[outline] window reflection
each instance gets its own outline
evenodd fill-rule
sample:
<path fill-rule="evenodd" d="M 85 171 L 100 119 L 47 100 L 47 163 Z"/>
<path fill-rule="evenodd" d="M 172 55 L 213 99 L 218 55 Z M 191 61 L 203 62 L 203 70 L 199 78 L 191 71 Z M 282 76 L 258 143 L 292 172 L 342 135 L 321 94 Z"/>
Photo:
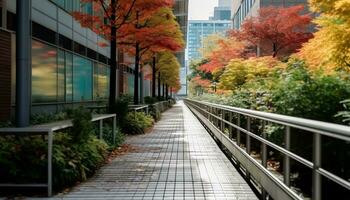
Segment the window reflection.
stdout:
<path fill-rule="evenodd" d="M 99 100 L 103 99 L 107 99 L 109 95 L 109 77 L 110 71 L 109 67 L 106 66 L 101 64 L 96 63 L 94 67 L 94 99 Z"/>
<path fill-rule="evenodd" d="M 57 66 L 56 62 L 57 52 L 56 48 L 50 46 L 33 40 L 32 43 L 32 100 L 34 103 L 49 102 L 55 102 L 57 99 Z"/>
<path fill-rule="evenodd" d="M 92 62 L 79 56 L 74 55 L 73 58 L 74 67 L 73 68 L 73 76 L 74 74 L 73 83 L 73 100 L 76 101 L 88 101 L 92 100 Z"/>

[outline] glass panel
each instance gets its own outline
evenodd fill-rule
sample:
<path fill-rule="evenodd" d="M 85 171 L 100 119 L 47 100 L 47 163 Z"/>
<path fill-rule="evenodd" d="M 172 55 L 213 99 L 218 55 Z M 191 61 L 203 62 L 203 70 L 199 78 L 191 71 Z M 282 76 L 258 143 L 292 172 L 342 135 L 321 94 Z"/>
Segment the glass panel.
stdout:
<path fill-rule="evenodd" d="M 94 69 L 94 99 L 97 100 L 103 99 L 107 99 L 109 95 L 109 81 L 110 69 L 106 66 L 102 64 L 97 64 L 96 62 Z"/>
<path fill-rule="evenodd" d="M 72 1 L 73 5 L 73 9 L 71 10 L 76 11 L 80 11 L 80 0 L 72 0 L 73 2 Z"/>
<path fill-rule="evenodd" d="M 88 101 L 92 100 L 92 62 L 79 56 L 74 55 L 73 58 L 73 73 L 74 77 L 73 82 L 73 93 L 74 97 L 73 100 L 76 101 Z"/>
<path fill-rule="evenodd" d="M 54 4 L 55 3 L 62 8 L 64 8 L 65 4 L 65 0 L 53 0 Z"/>
<path fill-rule="evenodd" d="M 104 99 L 107 99 L 109 95 L 109 77 L 110 71 L 109 67 L 105 66 L 106 65 L 99 64 L 99 71 L 100 69 L 99 78 L 99 89 L 100 97 Z"/>
<path fill-rule="evenodd" d="M 65 100 L 65 52 L 61 50 L 59 50 L 58 53 L 58 61 L 57 78 L 57 98 L 58 102 L 64 102 Z"/>
<path fill-rule="evenodd" d="M 65 0 L 65 10 L 69 12 L 73 11 L 72 10 L 72 1 L 70 0 Z"/>
<path fill-rule="evenodd" d="M 32 43 L 32 100 L 34 103 L 53 102 L 57 101 L 57 64 L 56 62 L 57 52 L 56 48 L 47 45 L 37 41 L 33 40 Z"/>
<path fill-rule="evenodd" d="M 94 63 L 94 72 L 93 76 L 94 80 L 93 78 L 94 86 L 94 100 L 98 100 L 100 97 L 99 90 L 98 92 L 99 80 L 98 82 L 99 76 L 99 68 L 97 63 Z"/>
<path fill-rule="evenodd" d="M 66 71 L 65 69 L 66 76 L 66 80 L 65 78 L 66 84 L 65 83 L 66 89 L 66 101 L 68 102 L 72 102 L 73 100 L 73 57 L 71 53 L 66 52 L 65 55 L 65 60 L 66 58 L 65 65 Z"/>

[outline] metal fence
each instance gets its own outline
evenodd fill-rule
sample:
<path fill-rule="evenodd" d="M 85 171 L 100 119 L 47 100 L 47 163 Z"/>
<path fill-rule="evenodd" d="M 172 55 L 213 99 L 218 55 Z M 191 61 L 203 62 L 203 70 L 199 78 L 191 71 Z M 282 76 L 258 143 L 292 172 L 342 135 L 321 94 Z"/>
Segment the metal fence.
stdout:
<path fill-rule="evenodd" d="M 237 165 L 245 172 L 245 178 L 257 184 L 263 200 L 270 196 L 274 199 L 302 199 L 300 195 L 295 190 L 291 188 L 291 161 L 296 162 L 304 167 L 309 168 L 312 172 L 312 200 L 322 200 L 322 179 L 327 179 L 349 192 L 350 192 L 350 182 L 346 179 L 350 177 L 341 177 L 322 167 L 322 146 L 325 139 L 329 138 L 349 144 L 350 140 L 350 127 L 346 126 L 299 118 L 233 107 L 204 102 L 186 99 L 183 101 L 191 110 L 203 123 L 222 146 L 222 147 L 230 152 Z M 312 139 L 312 158 L 308 159 L 296 153 L 291 150 L 291 138 L 294 132 L 299 130 L 309 134 Z M 282 163 L 283 169 L 283 173 L 275 173 L 270 169 L 268 169 L 268 148 L 278 152 L 283 156 Z M 270 124 L 273 124 L 283 128 L 284 136 L 282 144 L 277 144 L 269 140 L 264 127 Z M 252 146 L 258 144 L 260 144 L 259 148 L 260 152 L 259 158 L 252 154 Z M 338 162 L 350 162 L 348 157 Z M 337 151 L 337 149 L 332 149 L 332 151 Z M 255 126 L 258 122 L 259 126 Z"/>

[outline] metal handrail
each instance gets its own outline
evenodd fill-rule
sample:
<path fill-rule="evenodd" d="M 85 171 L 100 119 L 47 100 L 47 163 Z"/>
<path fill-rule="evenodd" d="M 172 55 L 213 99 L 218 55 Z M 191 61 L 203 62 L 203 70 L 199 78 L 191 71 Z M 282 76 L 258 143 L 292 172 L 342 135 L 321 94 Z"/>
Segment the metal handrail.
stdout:
<path fill-rule="evenodd" d="M 193 112 L 209 129 L 220 143 L 224 145 L 234 156 L 238 163 L 241 163 L 247 170 L 247 178 L 250 179 L 251 174 L 258 181 L 262 188 L 261 192 L 264 199 L 269 194 L 274 199 L 281 199 L 281 197 L 289 199 L 301 199 L 290 187 L 290 158 L 307 167 L 312 169 L 312 191 L 313 189 L 312 199 L 316 200 L 320 200 L 322 195 L 321 190 L 321 178 L 325 177 L 330 180 L 349 190 L 350 190 L 350 182 L 321 167 L 321 157 L 322 137 L 325 136 L 341 140 L 346 142 L 350 142 L 350 127 L 341 125 L 294 117 L 245 109 L 194 100 L 184 99 L 185 103 Z M 290 150 L 290 128 L 295 128 L 313 133 L 313 161 L 308 160 Z M 283 147 L 271 142 L 266 139 L 266 132 L 261 137 L 251 131 L 251 119 L 260 119 L 264 123 L 276 123 L 285 127 L 285 138 Z M 284 155 L 283 183 L 279 179 L 267 170 L 267 145 Z M 262 144 L 262 163 L 257 162 L 250 154 L 251 138 L 253 138 Z M 237 135 L 236 142 L 232 140 L 231 136 L 225 134 L 225 129 L 228 125 L 230 135 L 236 130 Z M 246 134 L 246 145 L 244 149 L 241 145 L 240 134 Z M 245 117 L 247 120 L 246 128 L 241 128 L 241 117 Z M 238 120 L 233 122 L 234 114 Z M 270 181 L 261 181 L 265 178 Z M 250 172 L 249 169 L 255 169 Z"/>
<path fill-rule="evenodd" d="M 47 142 L 48 146 L 47 165 L 47 183 L 18 184 L 0 183 L 0 187 L 46 187 L 48 196 L 52 196 L 53 181 L 52 176 L 52 159 L 53 149 L 54 133 L 61 130 L 69 128 L 73 126 L 72 120 L 65 120 L 63 121 L 59 121 L 57 122 L 31 126 L 29 127 L 17 128 L 13 127 L 7 128 L 0 128 L 0 136 L 12 135 L 19 136 L 48 135 Z M 103 139 L 103 120 L 113 118 L 112 134 L 113 132 L 113 141 L 115 144 L 116 136 L 116 114 L 98 114 L 92 116 L 91 122 L 99 122 L 99 139 Z"/>

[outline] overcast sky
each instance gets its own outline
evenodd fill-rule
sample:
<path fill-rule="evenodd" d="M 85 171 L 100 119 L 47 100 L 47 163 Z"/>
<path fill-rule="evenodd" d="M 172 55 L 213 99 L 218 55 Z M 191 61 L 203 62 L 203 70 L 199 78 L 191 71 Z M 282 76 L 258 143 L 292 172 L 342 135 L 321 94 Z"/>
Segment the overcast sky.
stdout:
<path fill-rule="evenodd" d="M 209 17 L 213 15 L 214 11 L 214 7 L 218 5 L 218 0 L 189 0 L 189 19 L 192 20 L 208 20 Z"/>

